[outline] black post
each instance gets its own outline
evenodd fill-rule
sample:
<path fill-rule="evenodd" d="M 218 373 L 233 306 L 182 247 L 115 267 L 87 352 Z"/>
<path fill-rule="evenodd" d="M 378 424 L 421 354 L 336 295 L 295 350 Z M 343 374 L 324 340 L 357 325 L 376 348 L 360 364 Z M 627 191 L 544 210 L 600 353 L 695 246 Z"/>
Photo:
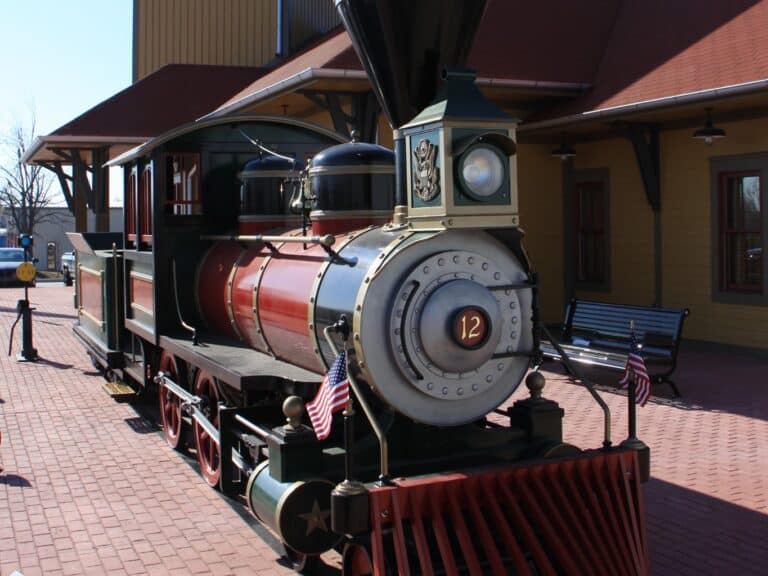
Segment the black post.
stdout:
<path fill-rule="evenodd" d="M 627 440 L 637 440 L 636 425 L 636 383 L 630 380 L 628 384 L 628 435 Z"/>
<path fill-rule="evenodd" d="M 355 412 L 351 395 L 343 413 L 344 426 L 345 466 L 345 480 L 351 482 L 354 478 L 354 461 L 353 457 L 354 431 L 354 416 Z"/>
<path fill-rule="evenodd" d="M 24 299 L 18 301 L 17 307 L 18 313 L 22 319 L 22 351 L 17 357 L 17 361 L 36 361 L 38 357 L 37 352 L 33 345 L 32 320 L 32 308 L 30 307 L 28 293 L 29 281 L 24 281 Z M 21 239 L 21 243 L 24 250 L 24 262 L 26 265 L 29 261 L 29 253 L 32 243 L 32 239 L 31 235 L 23 235 Z"/>
<path fill-rule="evenodd" d="M 22 318 L 22 352 L 18 355 L 17 360 L 22 361 L 36 361 L 38 357 L 37 352 L 33 345 L 32 320 L 32 312 L 27 295 L 27 288 L 25 285 L 25 299 L 19 300 L 17 305 L 18 311 Z"/>
<path fill-rule="evenodd" d="M 641 440 L 637 438 L 636 399 L 636 393 L 637 383 L 632 374 L 627 374 L 628 402 L 628 437 L 621 443 L 621 447 L 636 450 L 638 455 L 640 478 L 641 483 L 649 480 L 650 476 L 650 448 Z M 630 322 L 630 326 L 632 333 L 632 342 L 630 352 L 638 351 L 636 348 L 636 342 L 634 336 L 634 322 Z"/>

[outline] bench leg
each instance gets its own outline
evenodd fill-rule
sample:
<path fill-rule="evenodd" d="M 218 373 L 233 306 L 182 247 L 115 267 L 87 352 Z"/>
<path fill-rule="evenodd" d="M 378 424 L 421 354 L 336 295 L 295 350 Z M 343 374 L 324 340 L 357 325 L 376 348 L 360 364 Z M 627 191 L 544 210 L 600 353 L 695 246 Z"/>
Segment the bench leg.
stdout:
<path fill-rule="evenodd" d="M 657 377 L 655 383 L 657 384 L 661 384 L 665 383 L 669 384 L 673 391 L 676 398 L 680 398 L 681 394 L 678 388 L 674 382 L 670 378 L 666 377 Z"/>

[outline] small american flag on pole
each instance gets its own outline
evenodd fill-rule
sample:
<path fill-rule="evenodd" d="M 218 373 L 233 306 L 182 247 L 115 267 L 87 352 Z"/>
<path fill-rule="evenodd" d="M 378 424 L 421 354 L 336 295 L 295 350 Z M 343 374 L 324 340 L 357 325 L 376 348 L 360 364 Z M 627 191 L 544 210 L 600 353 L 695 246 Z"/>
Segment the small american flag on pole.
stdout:
<path fill-rule="evenodd" d="M 619 384 L 626 389 L 631 381 L 635 386 L 635 396 L 637 404 L 642 407 L 646 404 L 650 396 L 650 380 L 644 360 L 640 352 L 640 346 L 633 331 L 631 335 L 631 339 L 630 352 L 628 356 L 624 375 Z"/>
<path fill-rule="evenodd" d="M 324 378 L 315 398 L 306 405 L 307 411 L 318 440 L 323 440 L 330 435 L 332 420 L 332 414 L 345 406 L 349 399 L 349 384 L 346 370 L 345 353 L 342 349 Z"/>

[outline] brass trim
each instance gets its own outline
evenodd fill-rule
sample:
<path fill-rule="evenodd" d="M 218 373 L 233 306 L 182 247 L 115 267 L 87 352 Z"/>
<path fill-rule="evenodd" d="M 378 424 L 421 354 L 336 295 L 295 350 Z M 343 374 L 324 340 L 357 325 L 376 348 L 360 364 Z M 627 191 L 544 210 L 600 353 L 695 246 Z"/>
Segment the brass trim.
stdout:
<path fill-rule="evenodd" d="M 259 267 L 253 288 L 253 293 L 252 306 L 254 322 L 256 329 L 256 334 L 262 347 L 261 351 L 268 354 L 276 359 L 274 352 L 266 338 L 260 320 L 258 304 L 258 294 L 262 279 L 269 263 L 273 257 L 273 252 L 269 251 L 267 255 L 262 261 Z M 302 236 L 302 229 L 297 229 L 289 232 L 288 236 Z M 285 242 L 274 245 L 277 252 Z M 266 248 L 262 247 L 262 250 Z"/>
<path fill-rule="evenodd" d="M 238 217 L 238 221 L 247 223 L 250 222 L 273 222 L 282 223 L 286 221 L 294 221 L 301 222 L 301 216 L 293 214 L 276 214 L 270 215 L 248 214 L 243 214 Z"/>
<path fill-rule="evenodd" d="M 242 181 L 245 178 L 270 178 L 281 177 L 283 178 L 296 177 L 300 174 L 298 170 L 291 171 L 283 170 L 266 170 L 262 171 L 256 170 L 250 170 L 248 171 L 242 171 L 237 175 L 238 179 Z"/>
<path fill-rule="evenodd" d="M 365 218 L 376 219 L 387 219 L 392 218 L 393 210 L 356 210 L 352 211 L 338 210 L 332 210 L 328 211 L 322 210 L 312 210 L 310 213 L 310 220 L 337 219 Z M 338 246 L 334 249 L 338 252 Z"/>
<path fill-rule="evenodd" d="M 332 263 L 329 259 L 322 264 L 318 273 L 315 278 L 310 294 L 310 298 L 308 304 L 308 323 L 310 338 L 314 353 L 318 360 L 320 367 L 327 371 L 330 367 L 323 357 L 318 334 L 318 328 L 315 322 L 315 317 L 317 302 L 319 291 L 327 271 Z M 339 253 L 353 240 L 377 227 L 375 226 L 371 226 L 360 231 L 354 231 L 345 236 L 336 248 L 336 252 Z"/>
<path fill-rule="evenodd" d="M 132 270 L 128 273 L 130 278 L 135 278 L 139 280 L 147 282 L 152 283 L 154 282 L 154 278 L 152 275 Z"/>
<path fill-rule="evenodd" d="M 240 263 L 247 250 L 241 250 L 241 251 L 232 266 L 227 279 L 226 296 L 227 313 L 231 325 L 236 335 L 240 341 L 244 341 L 242 334 L 237 324 L 234 313 L 233 304 L 233 289 L 234 279 Z"/>
<path fill-rule="evenodd" d="M 394 175 L 395 171 L 394 166 L 380 165 L 340 165 L 338 166 L 318 166 L 310 168 L 309 172 L 309 176 L 330 175 L 347 175 L 368 174 L 377 175 L 381 174 L 388 175 Z"/>
<path fill-rule="evenodd" d="M 143 313 L 154 317 L 154 312 L 150 310 L 144 306 L 136 302 L 132 301 L 131 300 L 130 305 L 130 306 L 132 310 L 137 310 Z"/>
<path fill-rule="evenodd" d="M 103 275 L 103 271 L 97 270 L 80 264 L 79 263 L 78 268 L 81 272 L 84 272 L 91 275 L 100 277 L 100 279 Z"/>
<path fill-rule="evenodd" d="M 90 313 L 81 305 L 78 310 L 80 314 L 84 316 L 94 323 L 98 324 L 102 332 L 105 328 L 106 321 L 100 320 Z"/>

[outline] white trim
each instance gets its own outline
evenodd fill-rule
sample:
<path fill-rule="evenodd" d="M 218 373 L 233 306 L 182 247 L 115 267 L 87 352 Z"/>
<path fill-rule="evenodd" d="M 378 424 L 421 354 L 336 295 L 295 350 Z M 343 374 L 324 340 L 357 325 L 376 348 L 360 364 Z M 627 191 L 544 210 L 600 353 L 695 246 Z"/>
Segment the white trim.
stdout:
<path fill-rule="evenodd" d="M 743 83 L 684 93 L 676 95 L 647 100 L 594 110 L 528 124 L 520 124 L 517 132 L 529 132 L 539 129 L 555 127 L 565 124 L 592 120 L 615 116 L 630 112 L 637 112 L 650 111 L 673 106 L 732 96 L 744 95 L 768 89 L 768 79 L 763 79 Z"/>

